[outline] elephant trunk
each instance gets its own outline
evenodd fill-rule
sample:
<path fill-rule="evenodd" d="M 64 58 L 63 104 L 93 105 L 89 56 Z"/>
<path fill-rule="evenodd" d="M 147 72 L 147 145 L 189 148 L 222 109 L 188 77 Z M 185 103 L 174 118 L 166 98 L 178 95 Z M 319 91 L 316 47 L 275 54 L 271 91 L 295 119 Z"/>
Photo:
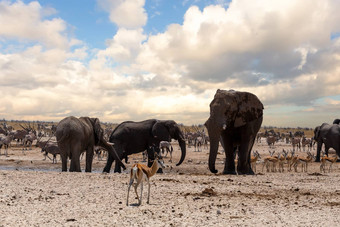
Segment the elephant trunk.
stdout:
<path fill-rule="evenodd" d="M 215 168 L 215 163 L 217 155 L 219 144 L 219 136 L 213 135 L 215 136 L 210 136 L 209 134 L 210 138 L 210 144 L 209 161 L 209 168 L 212 173 L 216 173 L 218 172 Z"/>
<path fill-rule="evenodd" d="M 108 144 L 105 140 L 102 140 L 99 145 L 106 149 L 115 160 L 117 163 L 118 164 L 122 167 L 125 171 L 126 167 L 121 160 L 112 145 Z"/>
<path fill-rule="evenodd" d="M 184 161 L 186 154 L 186 144 L 184 139 L 183 138 L 179 138 L 178 140 L 180 148 L 181 148 L 181 154 L 182 152 L 180 160 L 180 161 L 175 165 L 178 166 Z"/>
<path fill-rule="evenodd" d="M 205 124 L 205 125 L 208 130 L 209 137 L 210 141 L 209 163 L 209 168 L 212 173 L 216 173 L 218 172 L 215 168 L 215 163 L 217 155 L 219 144 L 221 134 L 222 130 L 226 129 L 226 125 L 223 120 L 219 119 L 211 118 L 209 118 Z"/>

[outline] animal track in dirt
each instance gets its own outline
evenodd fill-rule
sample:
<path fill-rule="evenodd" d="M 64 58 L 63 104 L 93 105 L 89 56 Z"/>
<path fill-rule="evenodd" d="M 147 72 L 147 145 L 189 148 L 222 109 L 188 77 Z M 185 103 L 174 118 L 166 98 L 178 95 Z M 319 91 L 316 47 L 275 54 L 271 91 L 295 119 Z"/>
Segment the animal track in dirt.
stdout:
<path fill-rule="evenodd" d="M 332 207 L 335 206 L 340 206 L 340 202 L 328 202 L 324 204 L 330 206 Z"/>
<path fill-rule="evenodd" d="M 158 180 L 160 181 L 173 182 L 177 182 L 177 183 L 181 181 L 169 178 L 162 178 Z"/>
<path fill-rule="evenodd" d="M 216 196 L 218 194 L 211 188 L 206 188 L 202 191 L 202 195 L 212 196 Z"/>

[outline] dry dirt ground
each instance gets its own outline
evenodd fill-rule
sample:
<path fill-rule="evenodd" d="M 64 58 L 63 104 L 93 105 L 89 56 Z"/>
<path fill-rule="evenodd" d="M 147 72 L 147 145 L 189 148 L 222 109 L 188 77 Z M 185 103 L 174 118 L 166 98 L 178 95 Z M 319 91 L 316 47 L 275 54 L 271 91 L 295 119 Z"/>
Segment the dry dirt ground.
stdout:
<path fill-rule="evenodd" d="M 186 159 L 182 165 L 175 166 L 181 153 L 178 147 L 174 146 L 174 163 L 169 163 L 168 158 L 164 158 L 167 166 L 163 174 L 158 174 L 151 178 L 151 195 L 150 204 L 146 203 L 148 185 L 144 184 L 143 204 L 138 206 L 132 189 L 130 193 L 130 206 L 125 205 L 129 178 L 127 170 L 120 174 L 113 173 L 107 174 L 100 173 L 106 163 L 95 158 L 93 173 L 61 173 L 61 163 L 53 164 L 48 159 L 43 162 L 43 156 L 36 147 L 22 155 L 22 150 L 14 145 L 9 150 L 9 157 L 0 156 L 0 226 L 340 226 L 340 176 L 339 163 L 334 164 L 332 173 L 320 173 L 319 163 L 312 163 L 308 168 L 308 173 L 302 172 L 299 166 L 298 172 L 269 173 L 261 171 L 261 163 L 257 167 L 257 174 L 253 176 L 229 175 L 213 174 L 209 172 L 207 163 L 209 150 L 205 149 L 201 152 L 194 152 L 193 147 L 188 148 Z M 263 143 L 255 145 L 254 149 L 259 151 L 262 156 L 268 155 L 268 150 L 273 150 Z M 220 173 L 223 169 L 224 154 L 219 154 L 216 166 Z M 142 155 L 138 154 L 130 157 L 129 168 L 133 163 L 141 161 Z M 292 147 L 281 142 L 273 148 L 278 151 Z M 84 170 L 84 158 L 81 163 Z M 306 154 L 303 152 L 298 153 L 302 156 Z"/>

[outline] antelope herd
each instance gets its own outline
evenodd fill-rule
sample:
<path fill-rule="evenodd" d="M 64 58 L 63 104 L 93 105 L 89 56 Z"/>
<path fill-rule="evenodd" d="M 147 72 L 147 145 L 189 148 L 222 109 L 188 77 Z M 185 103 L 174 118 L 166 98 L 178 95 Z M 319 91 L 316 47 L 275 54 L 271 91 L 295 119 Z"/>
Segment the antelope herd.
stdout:
<path fill-rule="evenodd" d="M 25 125 L 19 124 L 21 129 L 16 130 L 11 126 L 4 122 L 0 128 L 0 156 L 1 154 L 1 148 L 4 147 L 5 149 L 4 155 L 8 157 L 8 149 L 11 145 L 12 141 L 14 141 L 16 147 L 21 146 L 23 155 L 26 155 L 25 151 L 32 150 L 32 146 L 35 140 L 36 142 L 35 146 L 41 148 L 41 152 L 44 152 L 45 159 L 47 157 L 52 160 L 47 154 L 53 154 L 53 163 L 56 163 L 56 155 L 59 154 L 59 149 L 55 140 L 54 135 L 55 129 L 55 125 L 50 126 L 45 124 L 38 123 L 36 128 L 29 123 Z M 43 140 L 48 137 L 47 141 Z"/>
<path fill-rule="evenodd" d="M 298 131 L 294 133 L 291 132 L 287 133 L 275 133 L 272 129 L 271 131 L 259 132 L 256 141 L 258 144 L 262 143 L 262 138 L 265 138 L 267 144 L 271 149 L 275 149 L 275 143 L 281 142 L 287 145 L 291 144 L 291 148 L 289 152 L 284 149 L 280 152 L 275 155 L 276 151 L 274 150 L 269 150 L 269 154 L 261 158 L 258 151 L 253 152 L 251 158 L 251 162 L 252 168 L 256 173 L 256 163 L 262 163 L 262 173 L 266 169 L 267 172 L 285 172 L 285 165 L 287 171 L 292 171 L 293 168 L 295 172 L 298 172 L 298 166 L 301 166 L 301 172 L 307 172 L 309 163 L 313 162 L 315 160 L 315 156 L 311 152 L 315 150 L 314 145 L 315 143 L 314 138 L 308 138 L 304 135 L 304 131 Z M 326 165 L 328 165 L 329 163 L 328 172 L 330 172 L 333 164 L 337 162 L 338 158 L 336 153 L 334 157 L 329 157 L 323 154 L 320 165 L 320 172 L 326 172 Z M 297 151 L 303 152 L 301 154 L 297 155 Z"/>

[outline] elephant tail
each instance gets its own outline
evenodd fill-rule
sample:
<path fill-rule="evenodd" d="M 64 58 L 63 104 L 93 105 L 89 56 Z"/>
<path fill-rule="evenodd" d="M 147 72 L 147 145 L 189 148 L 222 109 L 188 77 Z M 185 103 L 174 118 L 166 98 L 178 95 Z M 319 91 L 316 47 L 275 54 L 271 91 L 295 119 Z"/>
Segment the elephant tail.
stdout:
<path fill-rule="evenodd" d="M 69 130 L 65 130 L 65 128 L 62 132 L 62 134 L 61 138 L 58 139 L 57 137 L 57 142 L 58 144 L 64 140 L 69 137 Z"/>

